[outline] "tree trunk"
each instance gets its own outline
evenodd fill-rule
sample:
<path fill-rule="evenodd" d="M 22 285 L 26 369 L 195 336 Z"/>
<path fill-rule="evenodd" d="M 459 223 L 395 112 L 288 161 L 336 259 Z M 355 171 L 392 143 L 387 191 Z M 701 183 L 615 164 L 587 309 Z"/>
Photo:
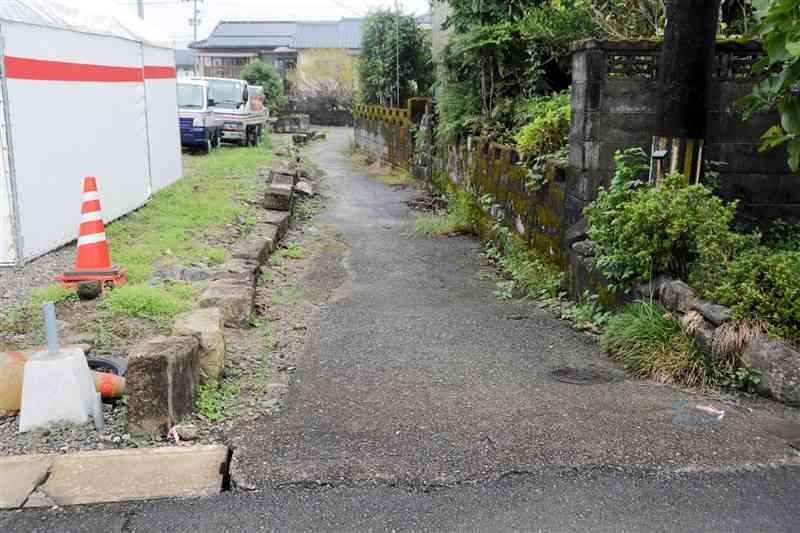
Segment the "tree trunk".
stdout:
<path fill-rule="evenodd" d="M 702 171 L 706 100 L 715 62 L 715 40 L 718 22 L 720 0 L 670 0 L 667 4 L 667 23 L 659 61 L 658 107 L 657 122 L 652 145 L 651 181 L 659 181 L 666 173 L 681 173 L 688 184 L 697 181 Z"/>

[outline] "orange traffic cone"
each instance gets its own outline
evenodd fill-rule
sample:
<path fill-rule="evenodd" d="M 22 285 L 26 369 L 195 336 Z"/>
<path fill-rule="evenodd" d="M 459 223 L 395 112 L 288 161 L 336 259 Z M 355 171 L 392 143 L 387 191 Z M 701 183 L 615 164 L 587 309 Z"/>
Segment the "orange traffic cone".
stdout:
<path fill-rule="evenodd" d="M 117 285 L 124 284 L 127 274 L 127 269 L 111 265 L 105 232 L 99 196 L 95 177 L 85 177 L 81 211 L 81 220 L 77 245 L 77 256 L 73 271 L 69 271 L 56 278 L 66 285 L 73 285 L 80 282 L 89 281 L 111 282 Z"/>

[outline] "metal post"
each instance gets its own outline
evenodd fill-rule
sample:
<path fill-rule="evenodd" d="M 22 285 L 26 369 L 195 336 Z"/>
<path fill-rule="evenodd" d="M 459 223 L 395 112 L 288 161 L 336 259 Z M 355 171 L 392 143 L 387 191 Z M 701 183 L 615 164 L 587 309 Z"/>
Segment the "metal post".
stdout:
<path fill-rule="evenodd" d="M 400 13 L 400 9 L 398 0 L 395 0 L 396 15 L 395 19 L 396 33 L 396 106 L 397 108 L 401 107 L 400 102 L 400 74 L 399 51 L 399 31 Z"/>
<path fill-rule="evenodd" d="M 51 302 L 45 302 L 43 305 L 43 310 L 46 334 L 48 350 L 49 354 L 54 355 L 59 352 L 59 346 L 58 335 L 55 311 L 55 305 Z"/>

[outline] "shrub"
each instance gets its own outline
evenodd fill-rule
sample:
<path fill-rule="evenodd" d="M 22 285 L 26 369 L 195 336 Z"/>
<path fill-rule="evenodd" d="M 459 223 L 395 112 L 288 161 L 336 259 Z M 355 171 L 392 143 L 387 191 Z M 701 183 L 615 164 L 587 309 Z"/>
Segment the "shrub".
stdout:
<path fill-rule="evenodd" d="M 766 323 L 769 333 L 800 344 L 800 252 L 774 249 L 763 246 L 757 246 L 738 255 L 727 264 L 722 274 L 709 279 L 707 272 L 700 268 L 692 272 L 691 281 L 704 297 L 732 307 L 736 318 L 741 319 L 745 318 Z"/>
<path fill-rule="evenodd" d="M 640 279 L 647 280 L 657 273 L 666 273 L 677 278 L 686 279 L 694 262 L 702 255 L 706 266 L 715 263 L 722 267 L 739 250 L 753 243 L 753 238 L 731 232 L 730 225 L 737 203 L 726 204 L 702 184 L 686 185 L 680 175 L 669 175 L 656 186 L 645 186 L 636 176 L 646 167 L 639 163 L 631 163 L 642 151 L 628 151 L 616 154 L 617 170 L 608 189 L 600 188 L 597 199 L 586 207 L 585 212 L 589 223 L 588 236 L 597 243 L 597 266 L 608 278 L 625 281 Z"/>
<path fill-rule="evenodd" d="M 525 160 L 540 162 L 544 159 L 555 157 L 564 158 L 564 150 L 568 145 L 568 139 L 570 127 L 571 105 L 571 94 L 569 89 L 561 92 L 546 96 L 534 96 L 528 100 L 525 111 L 521 114 L 521 119 L 525 124 L 515 136 L 518 151 Z"/>
<path fill-rule="evenodd" d="M 101 306 L 113 314 L 148 319 L 153 321 L 160 322 L 167 318 L 191 308 L 189 301 L 192 291 L 184 286 L 177 285 L 173 290 L 162 287 L 153 287 L 145 285 L 126 285 L 106 292 L 100 302 Z"/>
<path fill-rule="evenodd" d="M 678 320 L 658 304 L 647 301 L 636 301 L 623 312 L 608 319 L 601 340 L 603 348 L 629 372 L 637 376 L 667 383 L 679 383 L 691 386 L 701 386 L 713 384 L 718 378 L 715 369 L 709 365 L 694 341 L 683 330 Z"/>
<path fill-rule="evenodd" d="M 442 88 L 441 94 L 436 100 L 436 109 L 438 117 L 436 132 L 437 140 L 446 143 L 454 143 L 475 132 L 480 120 L 481 104 L 479 90 L 470 82 L 447 82 Z"/>

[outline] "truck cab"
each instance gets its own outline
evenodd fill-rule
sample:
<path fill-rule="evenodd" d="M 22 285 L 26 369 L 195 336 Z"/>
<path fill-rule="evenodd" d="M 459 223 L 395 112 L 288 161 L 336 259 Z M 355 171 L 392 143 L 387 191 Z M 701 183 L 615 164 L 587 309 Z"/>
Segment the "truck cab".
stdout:
<path fill-rule="evenodd" d="M 177 82 L 179 118 L 181 141 L 182 146 L 190 148 L 200 149 L 208 153 L 220 143 L 221 129 L 214 116 L 213 111 L 214 102 L 209 98 L 208 82 L 196 80 L 181 80 Z"/>
<path fill-rule="evenodd" d="M 240 144 L 244 146 L 257 145 L 260 141 L 264 120 L 263 112 L 254 113 L 249 104 L 250 94 L 248 83 L 242 80 L 223 78 L 202 77 L 192 79 L 207 82 L 209 97 L 213 104 L 213 112 L 215 120 L 221 127 L 220 141 Z"/>

